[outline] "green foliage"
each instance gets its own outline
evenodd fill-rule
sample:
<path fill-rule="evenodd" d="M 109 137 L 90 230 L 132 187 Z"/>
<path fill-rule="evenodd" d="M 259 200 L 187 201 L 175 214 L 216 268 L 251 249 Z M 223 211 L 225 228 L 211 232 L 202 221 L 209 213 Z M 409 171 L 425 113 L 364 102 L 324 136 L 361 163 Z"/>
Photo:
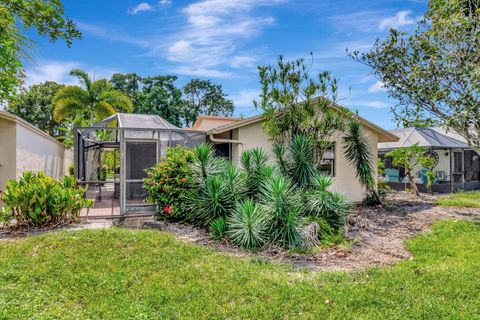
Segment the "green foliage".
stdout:
<path fill-rule="evenodd" d="M 432 0 L 428 2 L 428 11 L 417 23 L 415 33 L 409 34 L 392 29 L 386 38 L 378 40 L 370 51 L 362 54 L 355 52 L 350 56 L 371 67 L 373 75 L 382 82 L 390 97 L 396 99 L 399 103 L 392 110 L 398 123 L 406 127 L 421 125 L 442 125 L 455 131 L 464 137 L 471 147 L 480 150 L 480 113 L 478 107 L 480 103 L 480 65 L 479 61 L 480 5 L 479 0 L 456 0 L 452 1 Z"/>
<path fill-rule="evenodd" d="M 0 103 L 9 98 L 20 84 L 24 76 L 23 61 L 30 60 L 30 53 L 34 42 L 24 35 L 25 31 L 35 29 L 39 35 L 48 39 L 52 42 L 59 40 L 64 40 L 69 47 L 72 44 L 73 40 L 81 38 L 81 34 L 72 20 L 64 16 L 64 8 L 60 0 L 2 0 L 0 6 Z"/>
<path fill-rule="evenodd" d="M 216 157 L 213 147 L 207 143 L 203 143 L 198 146 L 194 149 L 194 158 L 191 166 L 192 176 L 193 181 L 196 186 L 199 186 L 203 184 L 207 178 L 216 175 L 220 173 L 222 168 L 225 164 L 223 159 Z"/>
<path fill-rule="evenodd" d="M 192 176 L 190 166 L 194 158 L 194 152 L 190 149 L 183 146 L 167 149 L 167 157 L 161 161 L 154 167 L 147 170 L 148 177 L 144 181 L 144 189 L 147 191 L 149 200 L 158 205 L 160 213 L 165 217 L 180 220 L 186 219 L 192 209 L 187 197 L 192 187 Z"/>
<path fill-rule="evenodd" d="M 254 102 L 255 106 L 263 111 L 265 120 L 263 124 L 265 132 L 276 141 L 287 143 L 291 141 L 295 135 L 301 134 L 311 139 L 320 153 L 328 147 L 331 136 L 338 131 L 343 131 L 346 119 L 350 118 L 350 113 L 347 109 L 340 107 L 336 104 L 338 100 L 338 83 L 336 79 L 332 78 L 328 72 L 322 72 L 312 77 L 309 72 L 311 66 L 306 66 L 303 59 L 285 62 L 281 55 L 275 65 L 257 67 L 259 71 L 260 83 L 262 87 L 259 100 Z"/>
<path fill-rule="evenodd" d="M 210 225 L 210 233 L 213 239 L 220 240 L 225 238 L 228 229 L 227 226 L 227 222 L 225 218 L 226 217 L 219 217 L 212 221 Z"/>
<path fill-rule="evenodd" d="M 41 173 L 35 173 L 26 171 L 18 181 L 14 180 L 9 180 L 0 199 L 6 204 L 2 210 L 4 214 L 8 214 L 9 218 L 16 219 L 19 225 L 32 226 L 44 226 L 57 223 L 69 219 L 75 220 L 80 210 L 85 207 L 90 207 L 93 205 L 92 201 L 84 198 L 83 196 L 85 189 L 76 186 L 74 178 L 69 176 L 64 177 L 62 181 L 58 181 Z"/>
<path fill-rule="evenodd" d="M 246 195 L 254 198 L 258 198 L 260 187 L 265 179 L 265 174 L 269 174 L 266 168 L 268 167 L 268 155 L 263 149 L 259 148 L 254 148 L 242 152 L 241 159 L 241 164 L 246 176 L 246 183 L 247 191 Z"/>
<path fill-rule="evenodd" d="M 347 161 L 354 166 L 356 176 L 362 186 L 366 188 L 368 200 L 368 204 L 379 204 L 381 201 L 380 197 L 377 192 L 376 180 L 374 176 L 374 171 L 372 161 L 374 156 L 371 151 L 370 146 L 361 128 L 360 124 L 356 121 L 351 121 L 346 132 L 342 139 L 345 149 L 344 153 Z"/>
<path fill-rule="evenodd" d="M 21 88 L 20 92 L 10 100 L 5 110 L 18 116 L 54 137 L 61 136 L 60 125 L 53 120 L 52 114 L 53 106 L 52 99 L 55 94 L 62 86 L 54 82 L 48 81 L 25 88 Z"/>
<path fill-rule="evenodd" d="M 191 126 L 195 121 L 199 115 L 211 115 L 232 116 L 234 108 L 233 101 L 227 98 L 227 94 L 223 92 L 222 86 L 213 83 L 209 80 L 191 79 L 183 88 L 185 103 L 182 114 L 185 126 Z"/>
<path fill-rule="evenodd" d="M 458 192 L 446 197 L 439 198 L 436 202 L 438 205 L 450 207 L 471 208 L 480 208 L 480 192 L 476 191 L 477 192 Z"/>
<path fill-rule="evenodd" d="M 418 166 L 431 170 L 435 163 L 435 161 L 427 152 L 427 148 L 418 146 L 418 144 L 415 144 L 409 147 L 398 148 L 393 150 L 386 154 L 387 157 L 392 157 L 392 165 L 403 167 L 408 178 L 412 189 L 416 195 L 419 195 L 419 192 L 413 177 L 413 170 Z M 430 184 L 433 179 L 431 174 L 426 177 L 428 178 L 430 175 Z"/>
<path fill-rule="evenodd" d="M 76 69 L 71 71 L 70 75 L 74 76 L 79 80 L 83 87 L 75 86 L 65 86 L 60 88 L 56 93 L 53 99 L 53 117 L 55 121 L 59 122 L 66 118 L 76 115 L 81 114 L 83 119 L 90 119 L 89 125 L 93 125 L 96 120 L 101 120 L 119 111 L 126 112 L 130 112 L 134 109 L 130 98 L 118 90 L 114 90 L 110 82 L 104 79 L 93 81 L 85 71 Z"/>
<path fill-rule="evenodd" d="M 119 90 L 130 97 L 135 107 L 134 113 L 152 114 L 159 115 L 174 125 L 190 127 L 199 115 L 218 115 L 231 116 L 234 108 L 232 101 L 226 98 L 221 85 L 217 85 L 208 80 L 193 79 L 184 86 L 183 89 L 177 87 L 175 83 L 178 77 L 170 75 L 147 77 L 142 77 L 134 73 L 126 74 L 115 73 L 111 79 L 114 89 Z"/>
<path fill-rule="evenodd" d="M 192 220 L 200 224 L 205 227 L 209 226 L 213 220 L 219 217 L 226 217 L 232 211 L 235 206 L 235 198 L 230 193 L 221 176 L 210 176 L 201 184 L 197 193 L 193 195 L 194 207 L 192 213 Z"/>
<path fill-rule="evenodd" d="M 317 216 L 311 216 L 307 218 L 307 221 L 315 226 L 316 235 L 322 245 L 327 246 L 338 245 L 342 245 L 346 243 L 346 241 L 343 236 L 343 230 L 341 229 L 336 230 L 331 226 L 327 220 L 321 217 Z"/>
<path fill-rule="evenodd" d="M 252 250 L 260 248 L 268 240 L 267 229 L 268 218 L 259 206 L 251 199 L 244 200 L 246 201 L 238 203 L 232 215 L 227 218 L 228 228 L 227 235 L 228 233 L 229 238 L 234 244 L 246 249 Z"/>
<path fill-rule="evenodd" d="M 260 201 L 269 217 L 269 234 L 270 242 L 286 248 L 290 248 L 302 245 L 303 239 L 302 228 L 305 224 L 302 214 L 302 200 L 295 187 L 289 179 L 282 176 L 272 176 L 263 183 L 261 191 Z"/>
<path fill-rule="evenodd" d="M 294 136 L 290 144 L 287 146 L 281 143 L 276 144 L 273 149 L 277 164 L 283 174 L 288 177 L 300 188 L 306 188 L 311 185 L 313 180 L 319 173 L 316 165 L 314 144 L 309 137 L 299 134 Z"/>
<path fill-rule="evenodd" d="M 340 230 L 345 224 L 346 218 L 350 213 L 352 209 L 352 203 L 345 195 L 339 192 L 331 191 L 327 190 L 334 182 L 333 178 L 323 175 L 319 175 L 314 179 L 313 186 L 306 194 L 306 210 L 311 215 L 323 218 L 336 230 Z"/>

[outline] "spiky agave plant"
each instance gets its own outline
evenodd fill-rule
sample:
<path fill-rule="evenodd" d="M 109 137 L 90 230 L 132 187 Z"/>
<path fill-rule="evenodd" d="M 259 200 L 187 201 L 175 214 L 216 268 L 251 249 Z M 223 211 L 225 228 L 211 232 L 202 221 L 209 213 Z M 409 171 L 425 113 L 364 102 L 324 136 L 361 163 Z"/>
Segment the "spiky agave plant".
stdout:
<path fill-rule="evenodd" d="M 257 249 L 261 247 L 266 243 L 268 234 L 267 232 L 268 218 L 260 206 L 256 205 L 252 199 L 248 199 L 238 203 L 232 215 L 227 218 L 227 228 L 228 226 L 227 234 L 232 243 L 246 249 L 251 250 Z"/>
<path fill-rule="evenodd" d="M 192 198 L 194 205 L 192 213 L 192 220 L 207 228 L 212 222 L 214 220 L 219 217 L 226 217 L 231 212 L 232 212 L 235 205 L 235 200 L 227 190 L 220 176 L 210 176 L 200 186 L 198 193 L 195 193 Z"/>
<path fill-rule="evenodd" d="M 283 175 L 288 176 L 299 188 L 306 188 L 310 186 L 315 176 L 318 175 L 318 171 L 315 159 L 315 146 L 311 139 L 306 136 L 301 134 L 297 134 L 293 138 L 288 147 L 280 143 L 274 146 L 273 151 L 278 166 Z"/>
<path fill-rule="evenodd" d="M 302 230 L 305 221 L 302 216 L 301 207 L 302 203 L 300 195 L 296 192 L 295 187 L 289 179 L 279 175 L 273 175 L 262 184 L 260 202 L 263 206 L 270 217 L 269 233 L 270 241 L 275 244 L 288 248 L 298 246 L 303 243 Z"/>
<path fill-rule="evenodd" d="M 344 152 L 347 160 L 354 166 L 357 178 L 362 186 L 366 189 L 368 198 L 370 199 L 369 203 L 373 203 L 377 204 L 381 202 L 381 200 L 376 188 L 376 183 L 374 175 L 374 171 L 372 163 L 373 155 L 370 149 L 367 139 L 363 133 L 360 124 L 353 120 L 349 125 L 347 131 L 342 140 L 345 148 Z"/>
<path fill-rule="evenodd" d="M 268 155 L 263 149 L 259 148 L 255 148 L 244 151 L 241 156 L 241 163 L 246 175 L 247 195 L 255 199 L 258 198 L 259 190 L 260 186 L 265 178 L 264 171 L 267 166 L 268 162 Z"/>
<path fill-rule="evenodd" d="M 221 174 L 221 178 L 225 188 L 225 191 L 229 193 L 234 200 L 237 201 L 244 197 L 247 190 L 246 180 L 246 176 L 244 172 L 234 165 L 232 163 L 228 162 L 225 169 Z"/>
<path fill-rule="evenodd" d="M 222 239 L 226 236 L 227 228 L 227 223 L 225 217 L 219 217 L 212 221 L 210 225 L 210 233 L 213 239 L 220 240 Z"/>
<path fill-rule="evenodd" d="M 312 188 L 306 193 L 306 209 L 309 214 L 323 218 L 334 228 L 338 230 L 345 225 L 346 218 L 353 208 L 351 201 L 342 193 L 326 190 L 333 184 L 334 180 L 331 176 L 319 175 L 314 179 Z"/>
<path fill-rule="evenodd" d="M 192 173 L 192 178 L 194 185 L 199 186 L 209 177 L 219 173 L 221 171 L 223 163 L 224 163 L 221 158 L 215 156 L 215 153 L 212 146 L 206 143 L 203 143 L 194 148 L 194 158 L 192 163 L 190 166 Z"/>

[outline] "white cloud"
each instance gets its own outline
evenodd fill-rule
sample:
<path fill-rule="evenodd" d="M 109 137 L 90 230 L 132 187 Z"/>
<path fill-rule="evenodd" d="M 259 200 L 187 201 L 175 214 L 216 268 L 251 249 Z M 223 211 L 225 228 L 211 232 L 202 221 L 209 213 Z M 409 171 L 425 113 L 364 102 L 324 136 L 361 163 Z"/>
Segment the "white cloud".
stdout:
<path fill-rule="evenodd" d="M 46 81 L 53 81 L 61 84 L 70 85 L 78 85 L 78 81 L 69 74 L 71 70 L 79 68 L 84 70 L 95 79 L 110 78 L 113 73 L 117 72 L 119 71 L 102 67 L 85 65 L 79 62 L 73 61 L 56 61 L 44 60 L 42 61 L 36 61 L 35 65 L 27 66 L 26 73 L 25 86 L 28 86 Z"/>
<path fill-rule="evenodd" d="M 408 10 L 404 10 L 398 12 L 393 16 L 388 17 L 381 20 L 379 26 L 379 30 L 383 30 L 393 28 L 398 28 L 400 27 L 414 24 L 417 20 L 411 17 L 410 18 L 411 13 L 412 12 Z"/>
<path fill-rule="evenodd" d="M 172 72 L 179 74 L 200 77 L 223 78 L 230 77 L 232 74 L 229 72 L 219 70 L 211 68 L 199 67 L 190 66 L 184 65 L 186 66 L 181 66 L 171 69 Z"/>
<path fill-rule="evenodd" d="M 181 64 L 177 71 L 185 71 L 189 74 L 205 71 L 209 75 L 225 76 L 231 74 L 219 69 L 229 67 L 235 68 L 250 67 L 257 60 L 253 54 L 239 54 L 240 49 L 245 42 L 261 33 L 263 28 L 274 23 L 274 18 L 256 13 L 255 9 L 262 6 L 270 6 L 286 0 L 233 0 L 229 1 L 219 0 L 201 0 L 187 6 L 181 10 L 186 19 L 187 23 L 183 29 L 173 35 L 170 42 L 166 47 L 156 48 L 153 53 L 164 52 L 168 60 Z"/>
<path fill-rule="evenodd" d="M 153 6 L 148 3 L 144 2 L 142 3 L 140 3 L 134 7 L 129 9 L 128 12 L 130 14 L 135 14 L 146 11 L 150 11 L 153 10 Z"/>
<path fill-rule="evenodd" d="M 234 101 L 235 107 L 253 107 L 253 101 L 258 99 L 260 92 L 259 90 L 251 89 L 249 90 L 243 90 L 238 93 L 239 94 L 231 95 L 230 98 Z"/>
<path fill-rule="evenodd" d="M 159 3 L 159 5 L 163 7 L 169 6 L 173 3 L 172 2 L 171 0 L 160 0 Z"/>
<path fill-rule="evenodd" d="M 386 90 L 384 88 L 384 83 L 380 81 L 377 81 L 377 82 L 369 87 L 368 90 L 369 93 L 373 93 Z"/>

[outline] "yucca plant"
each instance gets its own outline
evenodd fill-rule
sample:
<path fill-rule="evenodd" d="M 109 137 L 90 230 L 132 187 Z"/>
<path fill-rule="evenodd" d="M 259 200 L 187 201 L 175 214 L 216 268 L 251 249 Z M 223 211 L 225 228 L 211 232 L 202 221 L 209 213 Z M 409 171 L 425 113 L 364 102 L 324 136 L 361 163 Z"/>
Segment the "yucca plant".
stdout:
<path fill-rule="evenodd" d="M 205 227 L 209 227 L 213 220 L 219 217 L 225 217 L 232 212 L 235 205 L 235 200 L 228 191 L 220 176 L 210 176 L 200 186 L 198 192 L 192 193 L 191 200 L 193 200 L 194 206 L 192 213 L 191 219 L 196 222 Z"/>
<path fill-rule="evenodd" d="M 313 187 L 306 192 L 306 209 L 309 214 L 323 218 L 334 228 L 338 230 L 345 225 L 346 218 L 353 208 L 351 201 L 343 194 L 338 192 L 326 190 L 333 184 L 334 180 L 332 177 L 322 175 L 318 175 L 313 182 Z"/>
<path fill-rule="evenodd" d="M 221 174 L 221 178 L 224 185 L 225 191 L 229 193 L 232 198 L 236 201 L 240 200 L 244 196 L 247 191 L 246 178 L 245 172 L 243 172 L 237 167 L 230 162 L 226 163 L 226 167 Z"/>
<path fill-rule="evenodd" d="M 318 173 L 318 171 L 315 159 L 315 147 L 311 139 L 301 134 L 296 134 L 288 146 L 281 144 L 276 144 L 273 149 L 273 153 L 275 154 L 277 164 L 283 174 L 289 177 L 299 188 L 306 188 L 311 185 L 314 178 Z"/>
<path fill-rule="evenodd" d="M 260 202 L 263 206 L 270 217 L 269 232 L 270 242 L 277 245 L 288 248 L 294 247 L 299 245 L 303 242 L 302 235 L 302 228 L 304 225 L 304 221 L 301 210 L 302 200 L 299 194 L 295 189 L 295 187 L 289 179 L 279 175 L 273 175 L 262 184 Z"/>
<path fill-rule="evenodd" d="M 347 160 L 354 166 L 357 178 L 362 186 L 366 189 L 370 204 L 377 204 L 381 202 L 381 200 L 376 188 L 376 180 L 374 176 L 374 172 L 372 160 L 373 156 L 369 145 L 367 139 L 363 133 L 360 124 L 353 120 L 349 125 L 347 130 L 342 140 L 346 150 L 344 152 Z"/>
<path fill-rule="evenodd" d="M 193 162 L 190 167 L 192 174 L 193 183 L 197 186 L 199 186 L 209 177 L 220 173 L 224 163 L 222 159 L 215 156 L 214 150 L 212 146 L 206 143 L 203 143 L 194 148 L 194 157 Z"/>
<path fill-rule="evenodd" d="M 241 161 L 242 167 L 245 171 L 246 179 L 247 195 L 256 199 L 258 196 L 260 186 L 264 180 L 265 176 L 264 175 L 268 162 L 268 155 L 262 148 L 256 148 L 244 151 L 241 156 Z"/>
<path fill-rule="evenodd" d="M 252 250 L 262 247 L 266 242 L 268 238 L 267 228 L 268 222 L 268 218 L 259 206 L 251 199 L 244 200 L 245 201 L 238 203 L 232 215 L 227 218 L 227 228 L 228 226 L 227 234 L 231 242 L 245 249 Z"/>
<path fill-rule="evenodd" d="M 213 239 L 219 240 L 223 239 L 226 235 L 227 229 L 227 223 L 225 217 L 219 217 L 212 221 L 210 225 L 210 233 Z"/>

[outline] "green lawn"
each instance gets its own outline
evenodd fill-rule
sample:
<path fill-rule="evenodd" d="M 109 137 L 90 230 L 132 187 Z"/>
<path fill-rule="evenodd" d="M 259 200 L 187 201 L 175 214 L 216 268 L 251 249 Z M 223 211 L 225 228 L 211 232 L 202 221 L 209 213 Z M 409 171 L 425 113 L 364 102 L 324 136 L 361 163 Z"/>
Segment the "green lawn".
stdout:
<path fill-rule="evenodd" d="M 444 206 L 464 207 L 467 208 L 480 208 L 480 192 L 457 192 L 448 197 L 437 199 L 437 204 Z"/>
<path fill-rule="evenodd" d="M 182 243 L 166 233 L 155 231 L 131 231 L 120 229 L 55 233 L 11 241 L 0 241 L 0 319 L 99 319 L 144 319 L 148 318 L 201 319 L 249 318 L 282 319 L 324 319 L 328 318 L 347 319 L 465 319 L 480 318 L 480 226 L 475 223 L 449 220 L 436 223 L 432 234 L 415 238 L 407 243 L 416 258 L 403 262 L 393 267 L 354 273 L 316 273 L 295 270 L 288 266 L 265 262 L 257 259 L 243 260 L 216 253 L 207 248 Z"/>

